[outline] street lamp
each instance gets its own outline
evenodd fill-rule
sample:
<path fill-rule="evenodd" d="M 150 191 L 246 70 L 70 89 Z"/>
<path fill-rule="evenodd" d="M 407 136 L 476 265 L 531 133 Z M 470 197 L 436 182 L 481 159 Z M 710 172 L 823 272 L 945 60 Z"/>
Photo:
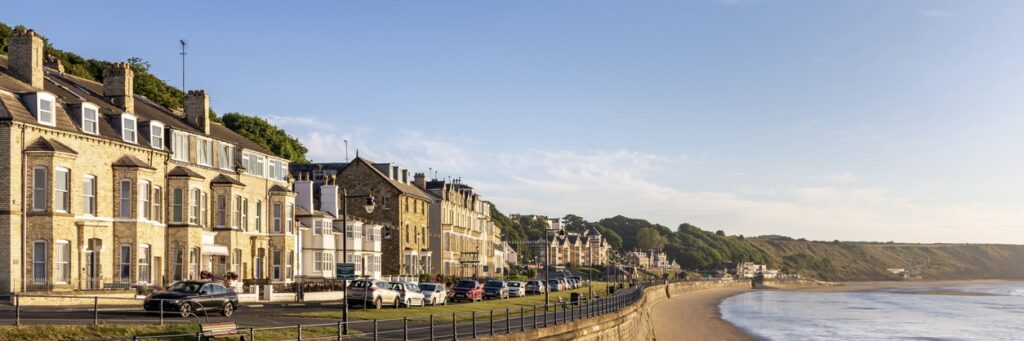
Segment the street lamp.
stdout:
<path fill-rule="evenodd" d="M 347 205 L 348 199 L 366 198 L 363 207 L 367 214 L 371 214 L 375 208 L 375 203 L 374 198 L 370 195 L 360 195 L 350 196 L 347 194 L 347 190 L 343 190 L 341 195 L 342 207 L 343 233 L 343 247 L 342 254 L 343 260 L 346 264 L 348 259 L 347 249 L 348 229 L 349 227 L 347 217 L 348 216 Z M 343 306 L 343 334 L 348 334 L 348 299 L 346 296 Z M 347 277 L 342 279 L 342 288 L 347 295 Z"/>

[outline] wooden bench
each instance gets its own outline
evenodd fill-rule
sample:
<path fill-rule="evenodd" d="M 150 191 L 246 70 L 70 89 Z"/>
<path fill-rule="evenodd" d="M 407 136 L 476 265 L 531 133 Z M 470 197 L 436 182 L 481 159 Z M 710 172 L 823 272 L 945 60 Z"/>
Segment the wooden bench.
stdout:
<path fill-rule="evenodd" d="M 204 340 L 209 340 L 218 337 L 232 337 L 239 336 L 240 340 L 244 341 L 246 336 L 249 334 L 246 330 L 239 329 L 236 323 L 232 321 L 220 322 L 201 324 L 201 330 Z"/>

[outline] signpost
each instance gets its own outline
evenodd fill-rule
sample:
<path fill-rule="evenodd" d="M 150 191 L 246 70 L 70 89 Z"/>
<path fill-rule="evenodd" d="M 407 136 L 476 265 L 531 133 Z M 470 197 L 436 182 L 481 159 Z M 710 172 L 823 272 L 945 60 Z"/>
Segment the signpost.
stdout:
<path fill-rule="evenodd" d="M 336 263 L 336 279 L 341 280 L 355 280 L 355 263 Z"/>

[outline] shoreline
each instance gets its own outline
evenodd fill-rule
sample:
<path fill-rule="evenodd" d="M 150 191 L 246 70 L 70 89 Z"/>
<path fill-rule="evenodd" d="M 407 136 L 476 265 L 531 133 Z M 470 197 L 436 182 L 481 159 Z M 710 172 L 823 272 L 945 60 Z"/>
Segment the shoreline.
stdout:
<path fill-rule="evenodd" d="M 759 290 L 774 290 L 812 292 L 862 292 L 901 287 L 936 287 L 956 285 L 1021 283 L 1020 280 L 985 279 L 981 280 L 891 281 L 873 281 L 839 282 L 840 285 L 815 287 L 770 289 L 733 288 L 700 290 L 679 294 L 670 299 L 658 303 L 651 308 L 652 321 L 656 338 L 660 340 L 701 340 L 705 339 L 722 340 L 758 340 L 758 337 L 722 318 L 719 306 L 727 298 L 748 292 Z M 921 292 L 921 294 L 960 295 L 952 290 L 936 290 Z"/>

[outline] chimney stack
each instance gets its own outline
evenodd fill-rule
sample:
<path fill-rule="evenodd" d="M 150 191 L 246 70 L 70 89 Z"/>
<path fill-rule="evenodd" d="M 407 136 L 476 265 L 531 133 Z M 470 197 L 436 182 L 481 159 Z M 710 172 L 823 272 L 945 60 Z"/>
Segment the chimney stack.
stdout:
<path fill-rule="evenodd" d="M 421 173 L 416 173 L 414 177 L 415 186 L 421 189 L 425 190 L 426 188 L 426 179 L 425 174 Z"/>
<path fill-rule="evenodd" d="M 16 78 L 28 84 L 33 88 L 42 90 L 44 86 L 44 73 L 43 65 L 44 45 L 41 37 L 34 30 L 16 30 L 10 38 L 8 47 L 9 53 L 8 68 L 12 74 Z"/>
<path fill-rule="evenodd" d="M 309 178 L 307 172 L 307 176 L 303 177 L 303 173 L 299 173 L 298 178 L 294 183 L 294 190 L 296 193 L 296 197 L 295 202 L 296 206 L 311 212 L 314 212 L 313 201 L 313 183 Z"/>
<path fill-rule="evenodd" d="M 190 125 L 202 131 L 206 134 L 209 134 L 209 98 L 204 90 L 190 90 L 186 95 L 184 109 L 186 119 Z"/>
<path fill-rule="evenodd" d="M 110 64 L 103 72 L 103 82 L 104 96 L 108 98 L 112 104 L 120 108 L 129 113 L 134 113 L 134 103 L 133 72 L 128 63 L 124 62 Z"/>

